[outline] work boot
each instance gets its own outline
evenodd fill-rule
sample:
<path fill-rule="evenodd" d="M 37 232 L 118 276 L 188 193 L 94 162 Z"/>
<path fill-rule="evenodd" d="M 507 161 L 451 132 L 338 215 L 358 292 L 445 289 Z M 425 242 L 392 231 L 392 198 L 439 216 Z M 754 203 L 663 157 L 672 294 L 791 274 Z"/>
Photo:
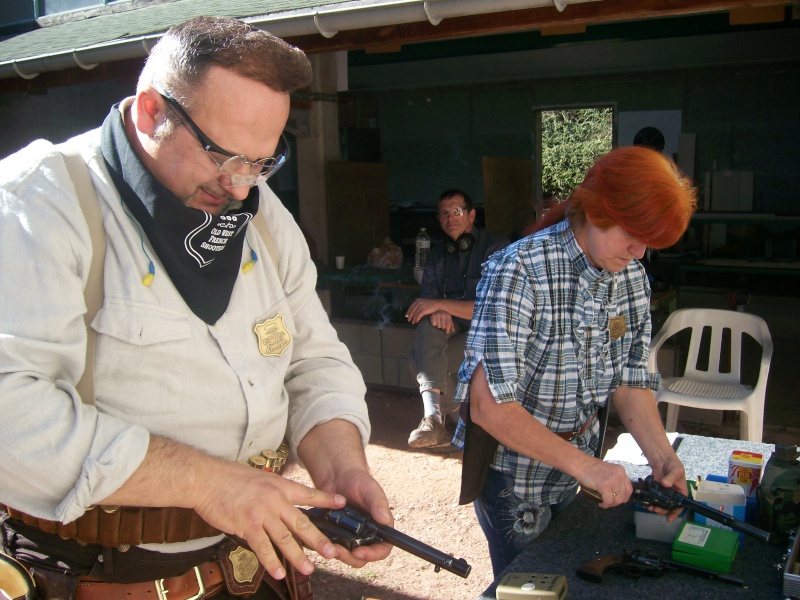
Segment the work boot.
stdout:
<path fill-rule="evenodd" d="M 426 416 L 421 421 L 418 427 L 410 433 L 408 444 L 411 448 L 430 448 L 445 447 L 450 445 L 451 436 L 444 425 L 431 416 Z"/>

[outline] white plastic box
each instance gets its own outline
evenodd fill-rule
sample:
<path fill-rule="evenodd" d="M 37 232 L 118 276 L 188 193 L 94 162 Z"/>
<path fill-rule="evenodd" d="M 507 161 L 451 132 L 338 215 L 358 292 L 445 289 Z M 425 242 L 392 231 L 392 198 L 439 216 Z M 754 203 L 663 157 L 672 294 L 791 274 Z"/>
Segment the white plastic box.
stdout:
<path fill-rule="evenodd" d="M 722 483 L 713 481 L 703 480 L 698 485 L 694 499 L 731 516 L 738 520 L 745 521 L 746 499 L 744 488 L 736 484 Z M 697 523 L 729 530 L 733 529 L 695 512 L 693 520 Z M 739 533 L 741 542 L 743 534 Z"/>
<path fill-rule="evenodd" d="M 672 543 L 685 519 L 686 511 L 682 511 L 681 515 L 672 522 L 667 522 L 667 516 L 657 514 L 637 505 L 634 505 L 634 520 L 636 533 L 636 537 L 640 539 L 646 539 Z"/>

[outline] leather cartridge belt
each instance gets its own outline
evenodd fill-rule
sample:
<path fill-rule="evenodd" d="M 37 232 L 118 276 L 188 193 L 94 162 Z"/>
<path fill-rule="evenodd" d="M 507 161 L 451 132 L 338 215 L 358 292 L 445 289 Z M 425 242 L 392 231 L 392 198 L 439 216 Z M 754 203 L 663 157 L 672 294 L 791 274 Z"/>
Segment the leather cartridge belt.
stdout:
<path fill-rule="evenodd" d="M 200 565 L 182 575 L 170 578 L 147 582 L 118 584 L 92 580 L 88 578 L 80 578 L 76 589 L 75 600 L 198 600 L 216 595 L 223 589 L 224 577 L 222 569 L 218 563 L 210 562 Z"/>
<path fill-rule="evenodd" d="M 109 506 L 91 507 L 79 518 L 67 524 L 38 518 L 13 508 L 0 504 L 0 510 L 5 510 L 10 517 L 49 533 L 84 543 L 108 546 L 174 543 L 220 535 L 221 531 L 208 524 L 192 509 L 176 507 L 127 507 Z M 280 473 L 288 457 L 288 448 L 284 442 L 277 451 L 265 450 L 249 459 L 246 463 L 258 469 Z"/>
<path fill-rule="evenodd" d="M 582 424 L 580 428 L 575 430 L 563 432 L 553 432 L 558 436 L 567 441 L 571 441 L 578 436 L 584 434 L 591 426 L 596 419 L 599 412 L 595 412 Z"/>
<path fill-rule="evenodd" d="M 0 509 L 4 509 L 12 519 L 16 519 L 43 531 L 88 544 L 99 544 L 103 546 L 136 545 L 151 543 L 172 543 L 219 535 L 221 532 L 207 523 L 192 509 L 173 507 L 154 508 L 146 507 L 93 507 L 85 512 L 81 517 L 67 524 L 38 518 L 0 504 Z"/>

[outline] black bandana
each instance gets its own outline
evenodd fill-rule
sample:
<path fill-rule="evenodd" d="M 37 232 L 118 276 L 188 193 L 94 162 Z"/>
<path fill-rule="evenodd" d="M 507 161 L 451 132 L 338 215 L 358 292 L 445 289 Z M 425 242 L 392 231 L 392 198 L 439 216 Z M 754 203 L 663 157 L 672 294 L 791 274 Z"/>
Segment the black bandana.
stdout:
<path fill-rule="evenodd" d="M 143 230 L 173 283 L 192 312 L 208 324 L 214 324 L 226 310 L 238 274 L 247 224 L 257 212 L 259 204 L 259 191 L 254 187 L 239 208 L 218 216 L 185 206 L 178 198 L 157 181 L 137 157 L 126 136 L 119 105 L 113 107 L 103 124 L 101 148 L 111 176 L 124 204 Z"/>

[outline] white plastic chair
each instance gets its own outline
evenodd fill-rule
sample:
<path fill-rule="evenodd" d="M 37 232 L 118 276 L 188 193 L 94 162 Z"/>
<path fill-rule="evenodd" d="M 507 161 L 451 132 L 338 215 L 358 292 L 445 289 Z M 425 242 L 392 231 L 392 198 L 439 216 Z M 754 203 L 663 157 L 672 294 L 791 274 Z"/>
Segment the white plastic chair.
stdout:
<path fill-rule="evenodd" d="M 704 409 L 741 411 L 740 422 L 740 439 L 757 442 L 762 442 L 763 418 L 767 381 L 773 346 L 766 322 L 756 315 L 726 310 L 692 308 L 678 310 L 671 313 L 661 329 L 650 343 L 649 372 L 657 372 L 657 354 L 662 345 L 674 335 L 686 329 L 692 329 L 685 369 L 683 375 L 662 378 L 660 388 L 656 394 L 656 402 L 668 402 L 666 431 L 676 431 L 680 405 Z M 763 348 L 757 382 L 754 388 L 741 383 L 741 355 L 743 334 L 748 334 Z M 701 355 L 701 342 L 705 328 L 710 328 L 710 344 L 705 344 L 706 351 Z M 720 365 L 726 362 L 729 345 L 730 372 L 720 372 Z M 698 359 L 708 366 L 708 370 L 698 370 Z M 724 343 L 723 331 L 730 331 L 729 343 Z"/>

